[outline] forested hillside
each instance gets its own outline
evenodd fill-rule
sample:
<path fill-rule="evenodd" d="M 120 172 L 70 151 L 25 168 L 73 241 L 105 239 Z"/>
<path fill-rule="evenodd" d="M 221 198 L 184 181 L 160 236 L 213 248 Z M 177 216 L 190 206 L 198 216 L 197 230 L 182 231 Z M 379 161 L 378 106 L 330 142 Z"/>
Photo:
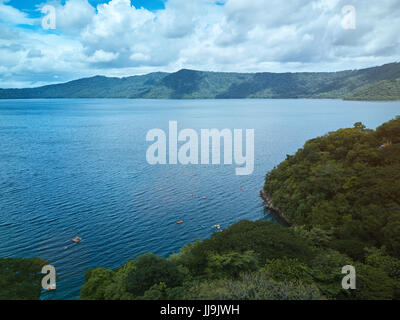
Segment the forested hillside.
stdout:
<path fill-rule="evenodd" d="M 119 268 L 112 270 L 101 267 L 89 270 L 84 277 L 86 281 L 81 290 L 81 299 L 96 300 L 210 300 L 314 300 L 337 299 L 400 299 L 400 260 L 390 255 L 382 248 L 373 247 L 366 249 L 363 258 L 356 260 L 330 246 L 334 238 L 330 232 L 320 228 L 284 227 L 274 222 L 264 221 L 253 222 L 244 220 L 221 232 L 216 233 L 209 239 L 188 244 L 178 253 L 166 258 L 149 253 L 136 257 Z M 356 267 L 357 283 L 357 290 L 343 290 L 342 285 L 342 268 L 345 264 Z"/>
<path fill-rule="evenodd" d="M 153 73 L 145 75 L 122 78 L 110 78 L 99 76 L 77 80 L 66 83 L 26 89 L 0 89 L 0 98 L 5 99 L 34 98 L 140 98 L 163 99 L 227 99 L 250 98 L 321 98 L 367 100 L 400 100 L 400 63 L 392 63 L 383 66 L 359 70 L 335 72 L 307 73 L 235 73 L 207 72 L 183 69 L 175 73 Z"/>
<path fill-rule="evenodd" d="M 41 274 L 42 268 L 50 262 L 37 258 L 31 258 L 27 259 L 19 258 L 0 258 L 0 300 L 39 300 L 42 290 L 42 282 L 43 274 Z"/>
<path fill-rule="evenodd" d="M 362 259 L 365 247 L 385 247 L 389 254 L 400 257 L 400 116 L 378 127 L 376 131 L 367 129 L 360 123 L 356 123 L 354 128 L 342 129 L 308 141 L 294 156 L 290 156 L 275 169 L 267 175 L 264 192 L 272 198 L 273 205 L 281 210 L 289 221 L 309 227 L 318 227 L 331 232 L 336 239 L 334 243 L 335 248 L 357 259 Z"/>

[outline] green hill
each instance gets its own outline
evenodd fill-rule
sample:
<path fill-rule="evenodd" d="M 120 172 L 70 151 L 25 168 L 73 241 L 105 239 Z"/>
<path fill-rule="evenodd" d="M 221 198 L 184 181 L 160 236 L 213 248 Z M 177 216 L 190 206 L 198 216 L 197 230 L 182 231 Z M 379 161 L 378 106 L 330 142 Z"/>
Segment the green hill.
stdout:
<path fill-rule="evenodd" d="M 400 78 L 392 80 L 383 80 L 372 84 L 368 84 L 356 89 L 347 96 L 346 99 L 353 100 L 398 100 L 400 96 Z"/>
<path fill-rule="evenodd" d="M 336 240 L 332 242 L 332 246 L 356 259 L 362 259 L 366 247 L 385 247 L 389 254 L 400 258 L 400 117 L 381 125 L 376 131 L 367 129 L 360 123 L 356 123 L 354 128 L 341 129 L 321 137 L 309 140 L 294 156 L 290 156 L 267 175 L 264 189 L 264 193 L 270 198 L 273 206 L 279 209 L 288 221 L 311 228 L 317 227 L 331 232 Z"/>
<path fill-rule="evenodd" d="M 34 88 L 18 89 L 0 89 L 0 99 L 45 98 L 134 98 L 167 99 L 228 99 L 251 98 L 322 98 L 360 100 L 400 100 L 400 63 L 393 63 L 366 69 L 335 72 L 307 73 L 235 73 L 207 72 L 183 69 L 174 73 L 151 73 L 146 75 L 121 78 L 111 78 L 99 76 L 77 80 L 65 83 Z"/>

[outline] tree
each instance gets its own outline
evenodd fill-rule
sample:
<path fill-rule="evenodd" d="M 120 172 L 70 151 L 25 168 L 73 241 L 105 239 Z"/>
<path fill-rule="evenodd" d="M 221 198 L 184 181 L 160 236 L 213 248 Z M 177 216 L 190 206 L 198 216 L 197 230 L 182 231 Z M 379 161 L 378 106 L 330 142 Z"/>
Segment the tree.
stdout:
<path fill-rule="evenodd" d="M 41 272 L 42 268 L 49 263 L 39 258 L 24 259 L 22 258 L 0 258 L 0 300 L 36 300 L 40 299 L 41 291 L 42 287 L 41 282 L 44 275 Z"/>
<path fill-rule="evenodd" d="M 99 267 L 95 269 L 89 269 L 87 273 L 85 274 L 85 278 L 86 282 L 81 289 L 81 299 L 86 300 L 106 300 L 106 293 L 107 287 L 111 285 L 113 282 L 114 271 L 106 269 Z"/>
<path fill-rule="evenodd" d="M 365 247 L 378 247 L 385 245 L 389 255 L 400 256 L 400 186 L 400 137 L 400 117 L 381 125 L 375 131 L 367 129 L 362 123 L 356 123 L 353 128 L 338 130 L 306 142 L 303 148 L 299 149 L 294 156 L 290 156 L 277 167 L 267 174 L 263 191 L 272 199 L 273 205 L 285 215 L 286 219 L 298 225 L 304 225 L 309 231 L 315 227 L 331 232 L 332 238 L 329 246 L 357 260 L 363 259 Z"/>
<path fill-rule="evenodd" d="M 144 296 L 139 299 L 143 300 L 167 300 L 168 298 L 167 287 L 165 283 L 161 282 L 161 283 L 153 285 L 150 289 L 145 292 Z"/>
<path fill-rule="evenodd" d="M 365 248 L 365 263 L 373 267 L 382 269 L 393 281 L 394 289 L 394 299 L 400 299 L 400 259 L 391 256 L 387 254 L 385 247 L 380 248 L 376 248 L 372 247 L 373 248 Z"/>
<path fill-rule="evenodd" d="M 313 279 L 313 281 L 317 286 L 322 294 L 329 299 L 346 299 L 349 295 L 349 291 L 342 288 L 341 283 L 344 276 L 341 272 L 343 266 L 348 265 L 353 265 L 352 259 L 332 249 L 324 249 L 319 251 L 319 253 L 313 260 L 309 262 L 310 269 L 310 273 Z"/>
<path fill-rule="evenodd" d="M 209 279 L 216 278 L 237 278 L 242 272 L 246 272 L 255 271 L 258 269 L 258 261 L 254 254 L 255 253 L 251 251 L 247 251 L 242 254 L 237 252 L 233 252 L 222 254 L 211 253 L 208 258 L 208 262 L 206 270 Z"/>
<path fill-rule="evenodd" d="M 364 264 L 358 263 L 355 264 L 356 272 L 356 290 L 351 290 L 351 298 L 359 300 L 388 300 L 392 299 L 394 295 L 395 285 L 394 281 L 388 275 L 382 268 L 377 268 Z"/>
<path fill-rule="evenodd" d="M 285 257 L 281 259 L 272 259 L 267 261 L 263 269 L 265 275 L 269 278 L 279 281 L 301 282 L 309 284 L 313 283 L 313 279 L 311 275 L 311 271 L 306 264 L 301 262 L 297 259 L 292 259 Z"/>
<path fill-rule="evenodd" d="M 126 291 L 135 296 L 141 296 L 154 285 L 163 283 L 168 287 L 176 287 L 182 284 L 184 277 L 182 272 L 175 263 L 164 258 L 153 254 L 146 254 L 138 257 L 134 260 L 134 264 L 135 268 L 129 271 L 126 278 Z"/>
<path fill-rule="evenodd" d="M 376 136 L 383 142 L 381 143 L 385 142 L 400 143 L 400 116 L 397 116 L 396 118 L 383 124 L 377 128 L 376 132 Z"/>
<path fill-rule="evenodd" d="M 318 300 L 323 299 L 318 289 L 313 285 L 306 285 L 300 282 L 279 282 L 269 279 L 262 273 L 252 273 L 250 274 L 243 274 L 240 279 L 234 280 L 227 279 L 210 281 L 205 281 L 199 284 L 193 286 L 188 295 L 190 299 L 209 300 Z"/>

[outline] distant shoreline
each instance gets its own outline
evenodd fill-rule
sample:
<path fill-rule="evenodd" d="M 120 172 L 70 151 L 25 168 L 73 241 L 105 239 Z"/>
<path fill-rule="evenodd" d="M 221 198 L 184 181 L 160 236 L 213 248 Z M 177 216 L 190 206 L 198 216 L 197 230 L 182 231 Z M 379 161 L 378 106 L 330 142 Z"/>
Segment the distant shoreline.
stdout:
<path fill-rule="evenodd" d="M 185 101 L 218 100 L 229 100 L 233 101 L 238 100 L 247 100 L 251 101 L 260 100 L 313 100 L 336 101 L 364 102 L 388 102 L 386 103 L 400 102 L 400 99 L 394 100 L 366 100 L 358 99 L 336 98 L 303 97 L 301 98 L 134 98 L 112 97 L 44 97 L 10 98 L 4 98 L 0 96 L 0 101 L 25 100 L 146 100 L 151 100 L 158 101 L 156 100 Z M 0 90 L 23 90 L 21 89 L 0 89 Z"/>
<path fill-rule="evenodd" d="M 183 69 L 173 73 L 156 72 L 143 75 L 120 78 L 97 76 L 60 83 L 31 88 L 17 88 L 0 89 L 0 99 L 47 99 L 70 98 L 104 98 L 115 99 L 119 98 L 134 99 L 293 99 L 336 99 L 356 101 L 400 101 L 400 63 L 391 63 L 380 66 L 357 70 L 348 70 L 336 72 L 315 72 L 273 73 L 269 72 L 253 73 L 235 73 L 202 71 Z"/>

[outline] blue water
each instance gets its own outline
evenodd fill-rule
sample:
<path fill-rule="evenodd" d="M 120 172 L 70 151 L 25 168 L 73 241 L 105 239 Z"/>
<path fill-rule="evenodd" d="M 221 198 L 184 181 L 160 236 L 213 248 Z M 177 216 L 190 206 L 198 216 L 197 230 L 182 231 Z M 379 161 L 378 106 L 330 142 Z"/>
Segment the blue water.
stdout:
<path fill-rule="evenodd" d="M 263 207 L 259 194 L 266 173 L 303 145 L 306 140 L 343 127 L 349 127 L 359 120 L 372 129 L 400 113 L 400 103 L 349 102 L 326 100 L 196 100 L 192 101 L 128 100 L 2 100 L 0 104 L 0 257 L 29 257 L 38 256 L 49 261 L 56 267 L 59 278 L 56 292 L 42 294 L 42 299 L 73 299 L 78 297 L 88 267 L 102 266 L 114 269 L 144 251 L 165 255 L 176 252 L 186 243 L 196 238 L 206 238 L 216 230 L 211 227 L 216 224 L 226 227 L 242 219 L 274 219 Z M 149 145 L 145 138 L 149 129 L 160 128 L 168 132 L 169 120 L 178 120 L 178 129 L 255 129 L 255 170 L 251 176 L 235 176 L 236 165 L 164 165 L 150 166 L 146 160 L 146 151 Z M 78 234 L 84 240 L 78 245 L 73 244 L 71 239 Z M 183 224 L 177 225 L 176 220 L 184 220 Z"/>

